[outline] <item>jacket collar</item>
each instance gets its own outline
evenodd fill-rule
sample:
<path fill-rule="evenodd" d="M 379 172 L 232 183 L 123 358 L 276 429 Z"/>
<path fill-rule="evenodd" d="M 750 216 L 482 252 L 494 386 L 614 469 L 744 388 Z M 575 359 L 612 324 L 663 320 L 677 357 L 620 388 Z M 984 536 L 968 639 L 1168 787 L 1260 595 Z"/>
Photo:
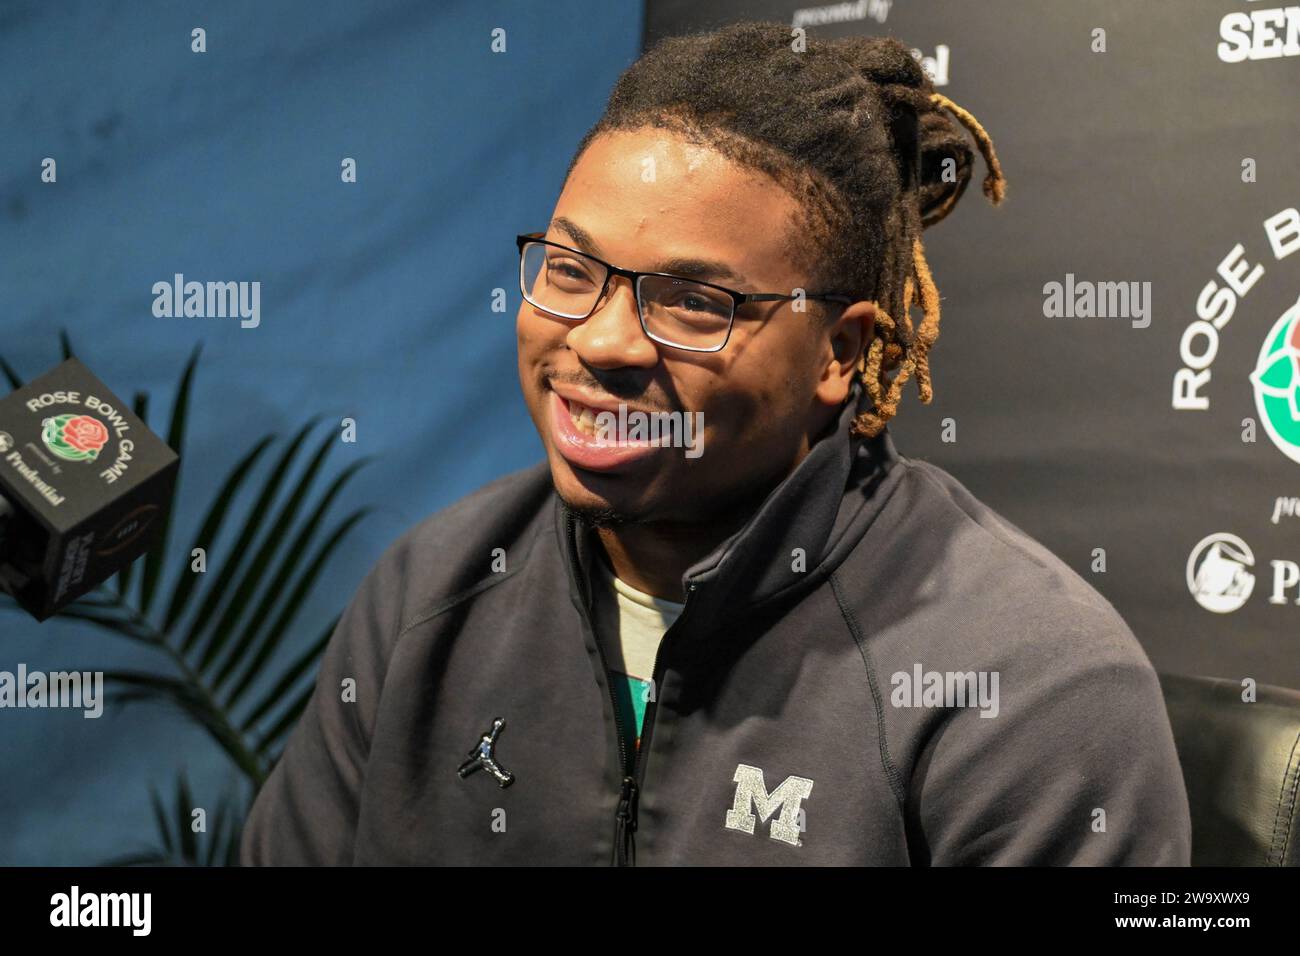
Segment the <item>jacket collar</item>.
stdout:
<path fill-rule="evenodd" d="M 852 420 L 868 401 L 856 381 L 853 393 L 845 403 L 834 431 L 818 441 L 794 470 L 773 489 L 743 527 L 684 572 L 683 585 L 694 621 L 711 617 L 737 605 L 752 607 L 813 586 L 841 560 L 847 549 L 834 547 L 857 529 L 859 537 L 868 519 L 881 506 L 880 495 L 873 495 L 880 477 L 892 469 L 899 457 L 887 428 L 874 439 L 851 438 L 848 431 Z M 556 495 L 556 523 L 575 601 L 589 608 L 593 563 L 597 559 L 592 529 Z"/>

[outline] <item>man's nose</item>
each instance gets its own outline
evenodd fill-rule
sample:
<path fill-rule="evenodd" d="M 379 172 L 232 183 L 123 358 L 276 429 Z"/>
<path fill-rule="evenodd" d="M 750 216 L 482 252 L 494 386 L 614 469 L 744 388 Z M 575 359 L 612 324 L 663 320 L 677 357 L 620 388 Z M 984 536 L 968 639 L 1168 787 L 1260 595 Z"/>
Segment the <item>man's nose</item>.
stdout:
<path fill-rule="evenodd" d="M 611 276 L 603 298 L 591 316 L 571 329 L 566 338 L 567 343 L 585 363 L 595 367 L 608 368 L 630 366 L 651 367 L 658 362 L 659 354 L 655 343 L 647 337 L 641 326 L 632 282 L 621 276 Z"/>

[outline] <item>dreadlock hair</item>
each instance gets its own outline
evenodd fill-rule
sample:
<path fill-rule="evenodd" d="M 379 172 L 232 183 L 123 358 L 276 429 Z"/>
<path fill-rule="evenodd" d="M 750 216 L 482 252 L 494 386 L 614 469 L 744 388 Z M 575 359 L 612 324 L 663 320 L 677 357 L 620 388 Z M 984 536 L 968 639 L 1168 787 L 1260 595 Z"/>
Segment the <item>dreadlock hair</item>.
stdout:
<path fill-rule="evenodd" d="M 800 201 L 801 221 L 795 224 L 811 241 L 792 250 L 797 263 L 824 289 L 845 293 L 877 306 L 873 335 L 859 359 L 857 373 L 874 405 L 853 420 L 853 435 L 876 437 L 896 412 L 904 383 L 914 376 L 922 403 L 933 399 L 928 353 L 939 333 L 940 298 L 924 256 L 920 231 L 947 217 L 965 191 L 973 173 L 973 150 L 963 128 L 973 136 L 987 168 L 982 190 L 994 206 L 1004 199 L 1006 184 L 990 138 L 971 114 L 934 90 L 931 80 L 903 43 L 891 37 L 806 38 L 800 47 L 787 25 L 744 20 L 713 31 L 663 39 L 620 75 L 604 113 L 578 144 L 569 173 L 592 140 L 604 132 L 662 127 L 770 176 Z M 924 316 L 915 329 L 909 312 L 916 296 Z"/>

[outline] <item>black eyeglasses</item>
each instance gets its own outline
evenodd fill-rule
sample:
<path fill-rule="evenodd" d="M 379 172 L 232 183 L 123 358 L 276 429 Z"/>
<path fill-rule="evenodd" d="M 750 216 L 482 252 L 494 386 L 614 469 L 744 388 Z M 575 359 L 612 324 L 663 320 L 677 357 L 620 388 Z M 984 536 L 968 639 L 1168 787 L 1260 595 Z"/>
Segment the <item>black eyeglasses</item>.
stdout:
<path fill-rule="evenodd" d="M 648 338 L 671 347 L 700 352 L 719 352 L 728 342 L 737 308 L 746 303 L 803 299 L 834 301 L 851 304 L 854 300 L 845 294 L 825 293 L 794 295 L 771 293 L 742 293 L 714 284 L 662 273 L 642 272 L 620 268 L 591 255 L 542 238 L 543 232 L 516 236 L 520 257 L 520 287 L 526 301 L 547 313 L 579 322 L 591 316 L 605 295 L 611 274 L 625 277 L 633 283 L 641 326 Z"/>

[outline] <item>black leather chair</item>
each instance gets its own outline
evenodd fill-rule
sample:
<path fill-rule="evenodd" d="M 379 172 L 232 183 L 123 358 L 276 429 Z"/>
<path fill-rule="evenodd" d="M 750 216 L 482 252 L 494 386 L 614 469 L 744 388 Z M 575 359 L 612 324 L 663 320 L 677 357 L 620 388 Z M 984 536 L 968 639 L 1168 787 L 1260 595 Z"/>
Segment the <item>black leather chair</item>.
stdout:
<path fill-rule="evenodd" d="M 1166 675 L 1160 678 L 1188 793 L 1192 826 L 1192 866 L 1300 866 L 1300 691 L 1259 684 L 1255 703 L 1242 702 L 1242 685 L 1236 680 Z"/>

